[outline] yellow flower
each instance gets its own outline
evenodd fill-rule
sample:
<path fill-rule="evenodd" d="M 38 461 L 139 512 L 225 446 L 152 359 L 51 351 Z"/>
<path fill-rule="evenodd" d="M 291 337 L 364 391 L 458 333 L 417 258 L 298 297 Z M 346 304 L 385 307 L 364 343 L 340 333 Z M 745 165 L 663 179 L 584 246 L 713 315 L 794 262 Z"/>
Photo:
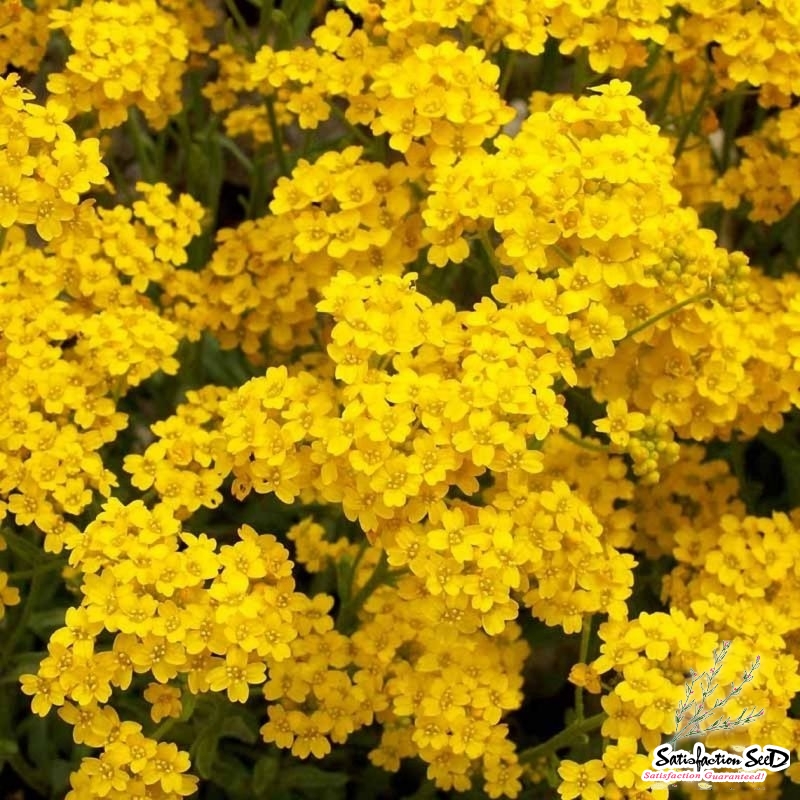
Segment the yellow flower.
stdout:
<path fill-rule="evenodd" d="M 190 765 L 188 753 L 179 750 L 175 744 L 162 742 L 157 744 L 155 753 L 142 771 L 142 779 L 146 785 L 159 784 L 161 789 L 167 793 L 175 793 L 181 796 L 187 796 L 192 794 L 196 791 L 197 778 L 184 774 Z"/>
<path fill-rule="evenodd" d="M 614 342 L 623 339 L 626 333 L 626 328 L 622 318 L 609 313 L 608 309 L 598 304 L 593 304 L 582 318 L 571 321 L 571 335 L 577 351 L 582 351 L 590 349 L 593 356 L 597 358 L 610 358 L 614 353 L 615 349 Z"/>
<path fill-rule="evenodd" d="M 613 443 L 622 447 L 626 447 L 630 439 L 630 433 L 644 429 L 645 415 L 639 412 L 629 412 L 627 403 L 624 399 L 620 398 L 609 402 L 606 409 L 606 417 L 594 422 L 596 429 L 600 432 L 608 434 Z"/>
<path fill-rule="evenodd" d="M 287 109 L 297 115 L 300 127 L 304 129 L 316 129 L 320 123 L 328 119 L 331 113 L 329 104 L 325 102 L 319 93 L 309 88 L 304 88 L 300 93 L 293 95 L 287 104 Z"/>
<path fill-rule="evenodd" d="M 603 794 L 603 790 L 599 783 L 606 775 L 606 769 L 600 759 L 594 759 L 582 764 L 569 760 L 562 760 L 558 769 L 558 773 L 562 780 L 558 788 L 558 792 L 564 800 L 580 797 L 586 800 L 599 800 Z"/>
<path fill-rule="evenodd" d="M 581 687 L 593 694 L 600 694 L 601 690 L 601 684 L 600 677 L 594 668 L 590 665 L 578 663 L 571 668 L 568 679 L 572 683 L 576 686 Z"/>
<path fill-rule="evenodd" d="M 608 769 L 615 785 L 622 787 L 631 787 L 638 782 L 643 771 L 648 769 L 649 761 L 646 756 L 637 754 L 637 741 L 632 738 L 620 738 L 617 745 L 608 745 L 603 754 L 603 763 Z"/>
<path fill-rule="evenodd" d="M 154 722 L 159 723 L 165 718 L 180 716 L 182 709 L 180 689 L 156 683 L 149 683 L 142 696 L 151 704 L 150 714 Z"/>
<path fill-rule="evenodd" d="M 304 759 L 311 755 L 317 758 L 322 758 L 331 751 L 330 742 L 326 735 L 332 729 L 332 721 L 329 715 L 323 710 L 316 710 L 309 715 L 299 711 L 289 711 L 288 718 L 291 730 L 295 737 L 291 749 L 292 754 L 299 758 Z"/>
<path fill-rule="evenodd" d="M 249 684 L 259 684 L 265 681 L 265 664 L 260 661 L 251 661 L 246 651 L 236 646 L 227 651 L 225 658 L 225 663 L 211 670 L 208 676 L 209 684 L 212 691 L 220 691 L 225 690 L 229 699 L 233 702 L 247 702 L 249 695 Z"/>

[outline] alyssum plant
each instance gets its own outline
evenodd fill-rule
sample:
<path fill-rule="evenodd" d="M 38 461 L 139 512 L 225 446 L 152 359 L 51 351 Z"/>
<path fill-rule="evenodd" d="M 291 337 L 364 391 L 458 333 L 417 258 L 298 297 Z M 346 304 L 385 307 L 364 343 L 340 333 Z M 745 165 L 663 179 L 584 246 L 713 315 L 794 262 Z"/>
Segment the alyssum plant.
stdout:
<path fill-rule="evenodd" d="M 199 792 L 203 798 L 380 798 L 464 792 L 470 797 L 665 798 L 667 790 L 642 779 L 656 745 L 701 733 L 719 749 L 768 742 L 796 753 L 800 574 L 799 368 L 800 18 L 792 2 L 504 0 L 207 3 L 202 0 L 27 0 L 0 4 L 0 466 L 0 782 L 31 797 L 173 800 Z M 762 798 L 780 796 L 799 775 L 795 766 L 768 776 Z"/>

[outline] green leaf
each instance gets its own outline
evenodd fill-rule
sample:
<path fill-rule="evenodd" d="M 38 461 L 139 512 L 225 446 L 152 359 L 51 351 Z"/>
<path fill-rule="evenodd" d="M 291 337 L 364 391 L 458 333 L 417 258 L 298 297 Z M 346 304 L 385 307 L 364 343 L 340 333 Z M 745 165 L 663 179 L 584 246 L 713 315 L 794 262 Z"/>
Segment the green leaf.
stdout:
<path fill-rule="evenodd" d="M 291 26 L 296 40 L 300 39 L 307 34 L 315 8 L 315 4 L 314 0 L 301 0 L 293 11 L 291 21 Z"/>
<path fill-rule="evenodd" d="M 237 351 L 223 351 L 216 338 L 207 333 L 202 340 L 202 351 L 201 355 L 202 365 L 206 375 L 215 383 L 226 386 L 233 387 L 240 386 L 252 377 L 243 364 L 243 360 Z"/>
<path fill-rule="evenodd" d="M 431 800 L 436 797 L 437 791 L 434 784 L 428 780 L 424 780 L 413 794 L 409 796 L 408 800 Z"/>
<path fill-rule="evenodd" d="M 51 764 L 57 753 L 57 744 L 53 740 L 53 720 L 49 717 L 40 717 L 33 714 L 28 717 L 31 725 L 27 728 L 28 746 L 28 755 L 33 763 L 38 767 L 45 768 Z M 23 721 L 23 726 L 28 720 Z"/>
<path fill-rule="evenodd" d="M 205 194 L 204 190 L 212 172 L 212 166 L 208 155 L 200 144 L 192 142 L 189 149 L 189 167 L 187 177 L 187 188 L 192 195 L 196 197 L 203 197 Z"/>
<path fill-rule="evenodd" d="M 14 554 L 34 566 L 46 563 L 53 559 L 38 546 L 23 536 L 17 534 L 7 529 L 2 529 L 0 532 L 6 541 L 9 548 Z"/>
<path fill-rule="evenodd" d="M 192 748 L 192 761 L 198 773 L 202 778 L 207 779 L 211 778 L 217 757 L 220 733 L 215 724 L 204 729 L 198 736 Z"/>
<path fill-rule="evenodd" d="M 396 794 L 392 789 L 393 774 L 372 765 L 359 769 L 356 786 L 347 786 L 347 795 L 350 800 L 374 800 L 379 797 L 390 797 Z"/>
<path fill-rule="evenodd" d="M 13 739 L 0 738 L 0 758 L 5 758 L 9 756 L 17 754 L 19 750 L 17 743 Z"/>
<path fill-rule="evenodd" d="M 231 756 L 221 754 L 217 761 L 212 778 L 213 782 L 224 789 L 226 797 L 252 800 L 251 781 L 251 772 L 237 759 Z"/>
<path fill-rule="evenodd" d="M 182 703 L 182 711 L 180 717 L 181 721 L 185 722 L 191 719 L 197 706 L 198 698 L 199 696 L 187 690 L 182 693 L 181 701 Z"/>
<path fill-rule="evenodd" d="M 349 601 L 350 589 L 352 581 L 352 559 L 348 556 L 343 556 L 335 565 L 336 572 L 337 592 L 341 603 L 345 604 Z"/>
<path fill-rule="evenodd" d="M 27 627 L 39 636 L 46 639 L 54 630 L 63 626 L 65 617 L 65 608 L 57 608 L 33 613 L 30 617 Z"/>
<path fill-rule="evenodd" d="M 289 767 L 281 772 L 281 786 L 302 789 L 326 789 L 344 786 L 350 780 L 346 774 L 329 772 L 313 766 L 305 766 Z"/>
<path fill-rule="evenodd" d="M 260 757 L 254 767 L 252 778 L 252 788 L 254 793 L 257 797 L 266 796 L 267 792 L 272 789 L 277 781 L 280 767 L 280 759 L 275 755 Z"/>
<path fill-rule="evenodd" d="M 218 736 L 233 738 L 248 744 L 254 744 L 258 739 L 257 725 L 255 730 L 248 723 L 242 715 L 232 715 L 226 716 L 220 728 Z"/>
<path fill-rule="evenodd" d="M 53 786 L 56 796 L 64 796 L 67 792 L 69 788 L 69 776 L 75 769 L 76 765 L 64 759 L 56 758 L 50 766 L 50 784 Z"/>
<path fill-rule="evenodd" d="M 36 672 L 41 661 L 48 656 L 47 651 L 31 651 L 27 652 L 18 653 L 13 657 L 14 669 L 19 671 L 19 674 L 30 672 Z"/>
<path fill-rule="evenodd" d="M 233 18 L 228 18 L 225 23 L 223 28 L 224 34 L 224 38 L 227 44 L 234 46 L 237 44 L 237 33 L 235 24 Z"/>

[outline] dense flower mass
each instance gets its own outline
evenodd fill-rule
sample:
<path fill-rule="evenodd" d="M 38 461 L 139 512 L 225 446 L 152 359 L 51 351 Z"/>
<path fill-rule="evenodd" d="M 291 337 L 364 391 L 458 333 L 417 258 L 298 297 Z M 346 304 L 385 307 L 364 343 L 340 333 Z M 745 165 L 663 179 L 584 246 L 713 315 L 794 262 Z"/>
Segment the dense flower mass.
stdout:
<path fill-rule="evenodd" d="M 469 797 L 640 800 L 670 791 L 644 776 L 660 743 L 703 735 L 707 750 L 769 743 L 800 755 L 796 694 L 800 691 L 800 238 L 800 6 L 794 1 L 621 0 L 357 0 L 285 3 L 184 0 L 8 0 L 0 9 L 0 418 L 0 781 L 43 797 L 175 800 L 185 797 L 371 798 L 469 792 Z M 758 798 L 777 798 L 800 769 L 769 772 Z"/>

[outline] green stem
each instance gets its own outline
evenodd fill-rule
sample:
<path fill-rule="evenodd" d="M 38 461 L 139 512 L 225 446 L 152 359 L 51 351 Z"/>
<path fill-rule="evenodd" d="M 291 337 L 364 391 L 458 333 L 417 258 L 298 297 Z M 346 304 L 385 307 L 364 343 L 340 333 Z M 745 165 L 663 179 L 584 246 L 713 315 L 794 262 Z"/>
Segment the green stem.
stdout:
<path fill-rule="evenodd" d="M 663 94 L 660 100 L 657 108 L 653 116 L 653 123 L 660 126 L 663 121 L 668 109 L 670 99 L 671 99 L 677 84 L 678 78 L 677 73 L 673 70 L 670 74 Z"/>
<path fill-rule="evenodd" d="M 519 755 L 519 762 L 524 763 L 532 763 L 542 756 L 550 754 L 575 742 L 583 735 L 601 727 L 607 716 L 606 712 L 601 712 L 593 716 L 573 723 L 565 729 L 548 740 L 540 744 L 522 751 Z"/>
<path fill-rule="evenodd" d="M 285 12 L 281 9 L 277 9 L 272 13 L 271 20 L 275 27 L 275 33 L 273 37 L 272 47 L 276 50 L 281 50 L 290 49 L 293 36 L 291 21 Z"/>
<path fill-rule="evenodd" d="M 350 633 L 355 629 L 358 612 L 376 589 L 384 583 L 389 574 L 387 557 L 384 550 L 371 576 L 363 586 L 341 606 L 337 619 L 337 629 L 346 634 Z"/>
<path fill-rule="evenodd" d="M 636 96 L 640 96 L 644 93 L 643 91 L 647 86 L 648 79 L 655 65 L 663 60 L 662 55 L 663 50 L 661 46 L 657 45 L 651 44 L 647 60 L 645 66 L 634 70 L 631 74 L 630 80 L 632 85 L 631 94 Z"/>
<path fill-rule="evenodd" d="M 744 502 L 749 513 L 752 513 L 754 508 L 756 499 L 753 495 L 752 489 L 747 479 L 745 464 L 745 445 L 738 437 L 737 433 L 734 432 L 731 440 L 729 460 L 735 476 L 739 484 L 740 497 Z"/>
<path fill-rule="evenodd" d="M 369 545 L 368 540 L 364 538 L 351 564 L 343 559 L 337 565 L 337 590 L 341 606 L 344 607 L 348 604 L 353 594 L 356 572 L 361 560 Z"/>
<path fill-rule="evenodd" d="M 273 0 L 261 0 L 261 6 L 259 15 L 258 36 L 258 45 L 259 49 L 267 43 L 274 4 Z"/>
<path fill-rule="evenodd" d="M 556 244 L 551 244 L 550 247 L 552 249 L 565 261 L 567 265 L 571 267 L 573 264 L 573 260 L 565 250 Z"/>
<path fill-rule="evenodd" d="M 265 213 L 267 204 L 267 189 L 265 155 L 264 149 L 260 148 L 256 153 L 254 159 L 250 185 L 250 193 L 247 208 L 248 218 L 255 219 Z"/>
<path fill-rule="evenodd" d="M 687 306 L 709 297 L 708 292 L 703 292 L 678 303 L 646 320 L 639 325 L 628 331 L 622 341 L 632 337 L 654 324 Z"/>
<path fill-rule="evenodd" d="M 7 638 L 3 647 L 0 653 L 0 674 L 3 673 L 9 660 L 13 654 L 17 644 L 26 629 L 38 597 L 39 579 L 39 573 L 34 571 L 25 601 L 20 615 L 15 626 Z"/>
<path fill-rule="evenodd" d="M 167 147 L 169 140 L 169 133 L 168 128 L 165 128 L 158 134 L 155 145 L 155 154 L 156 172 L 158 176 L 163 176 L 166 157 Z"/>
<path fill-rule="evenodd" d="M 32 578 L 36 575 L 42 575 L 54 571 L 63 569 L 68 565 L 65 561 L 57 560 L 34 569 L 9 572 L 9 579 L 14 580 L 26 580 Z"/>
<path fill-rule="evenodd" d="M 266 105 L 270 129 L 272 134 L 275 153 L 280 172 L 283 176 L 288 176 L 290 171 L 285 151 L 284 150 L 282 132 L 278 122 L 275 110 L 274 98 L 269 95 L 266 99 Z"/>
<path fill-rule="evenodd" d="M 33 565 L 42 567 L 50 563 L 49 557 L 40 547 L 29 541 L 24 537 L 5 527 L 2 531 L 2 535 L 12 552 L 17 556 L 28 563 Z M 64 564 L 63 560 L 58 560 L 58 564 Z"/>
<path fill-rule="evenodd" d="M 140 167 L 143 180 L 151 184 L 156 179 L 155 168 L 152 158 L 151 159 L 147 152 L 154 153 L 154 146 L 152 141 L 142 129 L 139 119 L 137 109 L 131 108 L 127 122 L 127 126 L 133 143 L 137 161 Z"/>
<path fill-rule="evenodd" d="M 217 138 L 221 147 L 232 155 L 241 165 L 247 171 L 248 175 L 252 175 L 254 168 L 253 162 L 239 147 L 235 142 L 228 137 L 218 133 Z"/>
<path fill-rule="evenodd" d="M 495 281 L 499 280 L 502 273 L 502 268 L 496 257 L 494 247 L 493 247 L 489 238 L 489 234 L 487 230 L 482 230 L 479 234 L 478 238 L 490 266 L 493 271 Z"/>
<path fill-rule="evenodd" d="M 583 664 L 587 663 L 590 642 L 592 630 L 593 616 L 588 614 L 583 620 L 579 653 L 579 663 Z M 583 696 L 584 690 L 582 686 L 576 686 L 575 693 L 575 698 L 576 720 L 579 722 L 584 720 L 584 707 Z"/>
<path fill-rule="evenodd" d="M 517 58 L 517 52 L 511 50 L 503 66 L 499 83 L 498 91 L 501 98 L 506 96 L 505 95 L 512 77 Z"/>
<path fill-rule="evenodd" d="M 677 161 L 680 157 L 690 136 L 696 129 L 702 115 L 706 107 L 706 103 L 714 85 L 713 75 L 709 73 L 702 93 L 681 131 L 674 152 L 674 157 Z"/>
<path fill-rule="evenodd" d="M 559 432 L 562 436 L 575 445 L 594 452 L 608 453 L 610 451 L 606 446 L 592 443 L 586 440 L 574 436 L 565 429 L 560 429 Z"/>
<path fill-rule="evenodd" d="M 723 113 L 722 128 L 724 134 L 723 141 L 723 145 L 720 162 L 720 170 L 723 174 L 730 165 L 736 147 L 735 143 L 736 131 L 741 120 L 743 106 L 745 99 L 745 95 L 739 95 L 730 99 L 725 105 L 725 109 Z"/>
<path fill-rule="evenodd" d="M 357 569 L 362 559 L 368 548 L 368 541 L 365 539 L 361 544 L 351 567 L 351 576 L 349 596 L 352 596 L 352 590 Z"/>
<path fill-rule="evenodd" d="M 345 113 L 337 106 L 333 102 L 329 103 L 332 113 L 364 147 L 369 149 L 374 147 L 376 143 L 375 138 L 371 138 L 360 131 L 346 117 Z"/>
<path fill-rule="evenodd" d="M 206 151 L 209 161 L 211 174 L 206 189 L 207 206 L 211 222 L 207 237 L 209 243 L 207 257 L 203 263 L 210 257 L 210 253 L 213 248 L 213 243 L 219 210 L 221 188 L 224 181 L 225 169 L 221 143 L 216 128 L 216 121 L 213 121 L 206 132 Z"/>
<path fill-rule="evenodd" d="M 585 48 L 580 48 L 578 52 L 574 57 L 573 86 L 573 93 L 576 97 L 582 94 L 589 80 L 588 76 L 590 72 L 589 68 L 588 53 Z"/>
<path fill-rule="evenodd" d="M 556 86 L 559 75 L 561 60 L 561 55 L 559 51 L 559 43 L 557 39 L 550 37 L 546 42 L 544 51 L 540 58 L 539 69 L 536 80 L 536 88 L 544 92 L 552 93 Z"/>
<path fill-rule="evenodd" d="M 160 724 L 148 737 L 149 738 L 155 741 L 160 741 L 162 737 L 166 735 L 174 726 L 177 722 L 181 721 L 177 718 L 171 717 Z"/>
<path fill-rule="evenodd" d="M 237 6 L 235 0 L 224 0 L 227 9 L 233 18 L 240 32 L 244 39 L 250 54 L 255 55 L 256 51 L 256 47 L 247 24 Z"/>

